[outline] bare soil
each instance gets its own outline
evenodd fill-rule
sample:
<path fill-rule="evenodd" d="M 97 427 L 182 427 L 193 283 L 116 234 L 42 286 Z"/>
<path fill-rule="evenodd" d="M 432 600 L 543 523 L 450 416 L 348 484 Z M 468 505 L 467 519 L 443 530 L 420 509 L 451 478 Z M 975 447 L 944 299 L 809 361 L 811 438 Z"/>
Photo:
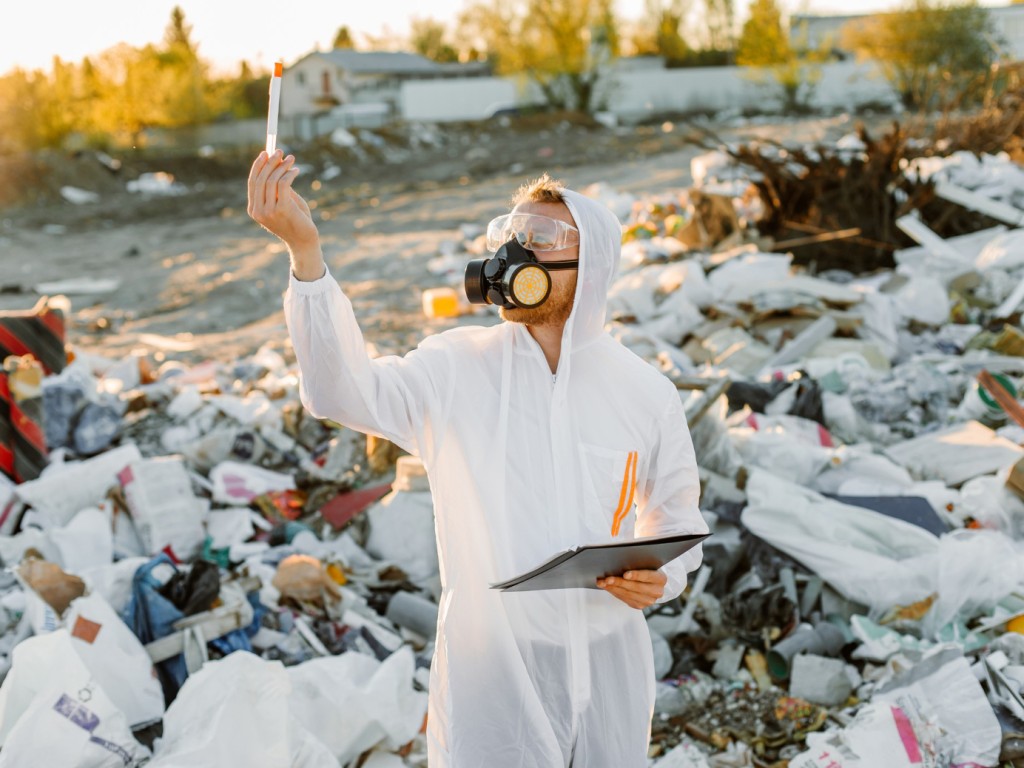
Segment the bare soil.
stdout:
<path fill-rule="evenodd" d="M 114 278 L 122 281 L 116 290 L 99 294 L 69 294 L 73 308 L 68 340 L 79 348 L 117 358 L 138 349 L 157 358 L 235 360 L 269 342 L 285 351 L 288 343 L 280 302 L 289 276 L 285 247 L 246 216 L 245 180 L 255 148 L 202 158 L 124 154 L 120 172 L 113 174 L 90 155 L 11 159 L 0 165 L 0 182 L 19 185 L 18 204 L 0 208 L 0 310 L 30 308 L 39 297 L 33 287 L 43 282 L 81 278 Z M 405 352 L 423 336 L 458 323 L 494 323 L 493 313 L 443 321 L 426 319 L 421 312 L 420 291 L 445 283 L 426 268 L 444 241 L 458 241 L 461 223 L 481 224 L 504 211 L 516 186 L 546 170 L 577 190 L 597 181 L 640 196 L 688 187 L 690 159 L 704 151 L 694 143 L 696 133 L 681 123 L 612 129 L 563 119 L 438 129 L 429 143 L 383 132 L 356 154 L 326 142 L 292 150 L 307 168 L 295 186 L 314 205 L 327 263 L 353 302 L 366 338 L 384 351 Z M 855 128 L 855 118 L 841 117 L 715 127 L 729 141 L 760 137 L 810 143 L 835 139 Z M 168 170 L 190 190 L 179 197 L 152 197 L 126 192 L 125 181 L 147 170 Z M 65 184 L 98 192 L 99 202 L 76 205 L 61 200 L 58 190 Z M 327 181 L 331 167 L 340 168 L 340 174 Z"/>

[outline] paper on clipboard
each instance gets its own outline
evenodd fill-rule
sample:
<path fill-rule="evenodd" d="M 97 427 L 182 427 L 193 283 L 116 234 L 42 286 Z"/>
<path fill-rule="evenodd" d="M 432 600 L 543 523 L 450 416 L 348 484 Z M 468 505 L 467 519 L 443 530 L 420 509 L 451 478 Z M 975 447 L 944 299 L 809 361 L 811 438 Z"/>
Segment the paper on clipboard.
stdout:
<path fill-rule="evenodd" d="M 656 570 L 680 556 L 707 538 L 711 534 L 674 534 L 665 536 L 652 537 L 602 544 L 585 545 L 559 553 L 533 569 L 510 579 L 491 584 L 490 588 L 505 591 L 530 591 L 550 589 L 577 588 L 597 589 L 596 580 L 608 576 L 618 576 L 629 570 Z"/>

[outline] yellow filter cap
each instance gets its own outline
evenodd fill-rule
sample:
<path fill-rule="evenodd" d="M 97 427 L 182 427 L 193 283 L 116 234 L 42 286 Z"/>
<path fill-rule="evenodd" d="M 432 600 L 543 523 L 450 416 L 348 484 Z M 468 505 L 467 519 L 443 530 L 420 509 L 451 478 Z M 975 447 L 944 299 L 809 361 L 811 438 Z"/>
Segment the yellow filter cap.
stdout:
<path fill-rule="evenodd" d="M 550 278 L 546 271 L 538 266 L 529 265 L 519 269 L 513 279 L 511 287 L 514 300 L 522 306 L 529 308 L 540 305 L 546 299 L 550 291 Z"/>

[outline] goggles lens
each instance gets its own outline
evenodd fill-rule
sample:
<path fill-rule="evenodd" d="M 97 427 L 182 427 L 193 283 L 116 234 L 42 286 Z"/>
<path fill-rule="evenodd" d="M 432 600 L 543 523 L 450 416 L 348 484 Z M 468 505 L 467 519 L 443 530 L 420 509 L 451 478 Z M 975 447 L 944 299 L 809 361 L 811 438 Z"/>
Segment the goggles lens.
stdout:
<path fill-rule="evenodd" d="M 536 214 L 514 213 L 496 217 L 487 226 L 487 248 L 492 251 L 496 251 L 513 237 L 525 248 L 534 251 L 551 251 L 564 249 L 579 244 L 579 231 L 565 222 Z"/>

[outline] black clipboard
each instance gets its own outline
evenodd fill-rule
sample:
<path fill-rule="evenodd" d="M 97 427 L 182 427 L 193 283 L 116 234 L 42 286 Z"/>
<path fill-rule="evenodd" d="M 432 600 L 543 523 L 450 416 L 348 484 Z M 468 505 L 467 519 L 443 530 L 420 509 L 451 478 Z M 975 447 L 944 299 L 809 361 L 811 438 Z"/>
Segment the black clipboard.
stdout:
<path fill-rule="evenodd" d="M 556 554 L 533 569 L 507 580 L 491 584 L 489 588 L 504 591 L 531 591 L 551 589 L 578 588 L 599 589 L 595 580 L 609 576 L 620 576 L 628 570 L 656 570 L 680 556 L 707 538 L 711 534 L 674 534 L 611 543 L 584 545 Z"/>

